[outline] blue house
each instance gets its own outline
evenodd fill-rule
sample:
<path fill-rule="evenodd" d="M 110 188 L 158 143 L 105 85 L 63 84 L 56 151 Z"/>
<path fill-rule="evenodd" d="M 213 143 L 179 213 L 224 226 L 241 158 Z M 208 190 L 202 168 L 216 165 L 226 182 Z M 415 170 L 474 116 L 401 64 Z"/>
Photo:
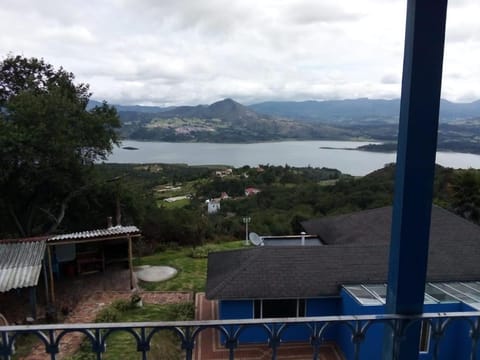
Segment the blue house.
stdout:
<path fill-rule="evenodd" d="M 213 253 L 209 255 L 206 298 L 219 300 L 219 319 L 249 319 L 343 315 L 382 314 L 386 312 L 385 307 L 387 288 L 389 249 L 392 207 L 385 207 L 350 214 L 307 221 L 302 224 L 309 234 L 314 234 L 320 241 L 305 242 L 304 246 L 293 245 L 289 242 L 283 246 L 278 241 L 268 245 L 238 250 Z M 424 305 L 424 313 L 480 311 L 480 227 L 469 222 L 441 208 L 433 206 L 431 218 L 430 244 Z M 467 359 L 469 354 L 468 331 L 466 324 L 454 323 L 446 329 L 439 346 L 441 359 Z M 360 354 L 362 359 L 381 359 L 384 326 L 376 323 L 362 342 Z M 349 360 L 353 355 L 351 333 L 345 326 L 339 325 L 328 329 L 324 336 L 325 340 L 335 341 Z M 431 326 L 424 322 L 420 336 L 420 359 L 433 359 L 433 339 Z M 309 341 L 309 331 L 301 325 L 287 329 L 282 336 L 282 341 Z M 245 330 L 240 337 L 240 343 L 264 342 L 268 339 L 262 328 Z"/>

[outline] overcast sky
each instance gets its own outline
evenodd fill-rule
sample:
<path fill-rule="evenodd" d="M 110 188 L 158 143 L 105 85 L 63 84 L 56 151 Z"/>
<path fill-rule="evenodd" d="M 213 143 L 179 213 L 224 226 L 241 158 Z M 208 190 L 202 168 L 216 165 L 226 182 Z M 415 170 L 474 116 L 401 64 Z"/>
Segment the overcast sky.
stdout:
<path fill-rule="evenodd" d="M 209 103 L 228 97 L 247 104 L 267 100 L 318 100 L 366 97 L 387 99 L 399 97 L 403 52 L 406 0 L 100 0 L 96 1 L 74 0 L 2 0 L 0 11 L 0 55 L 2 60 L 9 54 L 41 58 L 74 73 L 78 81 L 89 83 L 95 99 L 115 104 L 173 105 Z M 452 0 L 449 2 L 442 97 L 454 101 L 472 101 L 480 98 L 480 0 Z"/>

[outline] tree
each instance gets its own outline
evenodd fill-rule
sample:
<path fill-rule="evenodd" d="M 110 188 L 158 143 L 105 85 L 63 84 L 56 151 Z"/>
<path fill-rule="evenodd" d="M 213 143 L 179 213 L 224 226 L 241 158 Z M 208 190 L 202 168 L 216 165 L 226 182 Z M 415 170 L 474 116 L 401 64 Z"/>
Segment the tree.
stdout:
<path fill-rule="evenodd" d="M 2 171 L 0 175 L 0 214 L 8 214 L 11 222 L 4 222 L 2 231 L 4 234 L 26 236 L 50 233 L 56 230 L 64 218 L 69 202 L 92 185 L 90 181 L 93 165 L 96 161 L 103 160 L 111 153 L 113 146 L 119 142 L 116 131 L 121 126 L 116 110 L 105 103 L 88 111 L 87 105 L 91 95 L 87 84 L 74 84 L 74 75 L 61 68 L 57 69 L 41 59 L 8 56 L 0 65 L 0 164 Z"/>
<path fill-rule="evenodd" d="M 453 192 L 452 197 L 452 205 L 453 209 L 456 213 L 469 220 L 480 224 L 480 172 L 473 169 L 469 169 L 467 170 L 461 170 L 454 176 L 451 187 Z"/>

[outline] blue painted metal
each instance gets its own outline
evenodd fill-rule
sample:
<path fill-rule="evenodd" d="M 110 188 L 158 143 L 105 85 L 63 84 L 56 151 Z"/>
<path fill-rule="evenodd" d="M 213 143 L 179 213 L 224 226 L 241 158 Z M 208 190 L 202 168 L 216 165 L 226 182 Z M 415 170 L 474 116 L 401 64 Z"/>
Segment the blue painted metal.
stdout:
<path fill-rule="evenodd" d="M 426 274 L 436 148 L 444 46 L 447 0 L 408 0 L 401 101 L 393 214 L 387 301 L 387 312 L 399 314 L 417 314 L 422 312 Z M 392 359 L 394 351 L 398 354 L 398 360 L 410 360 L 418 358 L 420 323 L 413 326 L 399 322 L 395 331 L 405 333 L 405 341 L 394 342 L 394 330 L 387 330 L 385 338 L 384 359 Z"/>
<path fill-rule="evenodd" d="M 324 334 L 331 328 L 341 326 L 347 330 L 354 351 L 348 359 L 365 359 L 360 350 L 366 345 L 371 334 L 377 326 L 382 326 L 400 329 L 399 324 L 408 323 L 410 327 L 427 320 L 432 326 L 432 355 L 427 359 L 440 360 L 452 359 L 451 354 L 443 354 L 441 344 L 449 331 L 458 329 L 457 325 L 461 325 L 464 339 L 468 349 L 465 359 L 478 359 L 478 344 L 480 340 L 480 311 L 468 312 L 430 313 L 409 316 L 391 315 L 332 316 L 277 319 L 249 320 L 226 320 L 171 322 L 103 323 L 91 324 L 67 324 L 0 327 L 0 359 L 10 360 L 14 352 L 14 342 L 19 335 L 29 333 L 36 335 L 45 344 L 45 352 L 53 359 L 58 358 L 60 341 L 67 333 L 80 332 L 86 335 L 86 341 L 91 343 L 92 353 L 100 360 L 108 349 L 107 344 L 111 335 L 120 331 L 127 332 L 135 341 L 137 350 L 143 360 L 148 358 L 152 339 L 158 332 L 171 331 L 178 336 L 180 346 L 185 350 L 184 359 L 191 359 L 199 334 L 208 329 L 213 329 L 228 339 L 225 345 L 229 352 L 229 358 L 234 360 L 240 334 L 252 327 L 262 327 L 267 335 L 267 343 L 271 346 L 271 359 L 276 359 L 278 350 L 284 342 L 283 335 L 288 328 L 302 326 L 310 332 L 310 340 L 304 343 L 312 345 L 312 359 L 319 359 L 321 345 L 325 342 Z M 400 339 L 404 336 L 408 329 L 402 328 L 394 335 Z M 459 352 L 455 351 L 456 359 L 465 358 L 457 356 Z M 395 352 L 393 358 L 398 358 Z"/>

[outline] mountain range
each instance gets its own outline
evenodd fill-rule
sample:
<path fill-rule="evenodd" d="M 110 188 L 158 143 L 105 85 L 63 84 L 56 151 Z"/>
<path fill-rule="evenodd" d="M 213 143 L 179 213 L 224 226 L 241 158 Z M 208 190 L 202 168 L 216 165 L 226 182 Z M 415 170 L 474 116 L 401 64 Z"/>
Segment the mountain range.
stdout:
<path fill-rule="evenodd" d="M 122 135 L 127 139 L 158 141 L 219 142 L 250 142 L 284 140 L 361 140 L 382 141 L 392 143 L 396 141 L 400 100 L 363 99 L 320 101 L 286 102 L 266 102 L 245 106 L 231 99 L 225 99 L 209 105 L 183 106 L 165 108 L 161 107 L 115 105 L 122 121 Z M 469 103 L 455 103 L 442 99 L 441 104 L 438 147 L 442 150 L 450 150 L 480 153 L 480 101 Z M 389 151 L 395 147 L 391 145 L 365 148 L 372 151 Z M 94 101 L 88 106 L 95 106 Z"/>
<path fill-rule="evenodd" d="M 328 101 L 276 102 L 264 102 L 250 105 L 250 108 L 260 113 L 297 119 L 301 120 L 331 122 L 336 122 L 340 121 L 347 122 L 366 120 L 376 120 L 384 121 L 397 120 L 400 112 L 400 99 L 386 100 L 361 98 L 359 99 L 335 100 Z M 440 120 L 443 122 L 449 122 L 462 119 L 480 117 L 480 100 L 469 103 L 455 103 L 442 99 L 440 105 Z"/>

